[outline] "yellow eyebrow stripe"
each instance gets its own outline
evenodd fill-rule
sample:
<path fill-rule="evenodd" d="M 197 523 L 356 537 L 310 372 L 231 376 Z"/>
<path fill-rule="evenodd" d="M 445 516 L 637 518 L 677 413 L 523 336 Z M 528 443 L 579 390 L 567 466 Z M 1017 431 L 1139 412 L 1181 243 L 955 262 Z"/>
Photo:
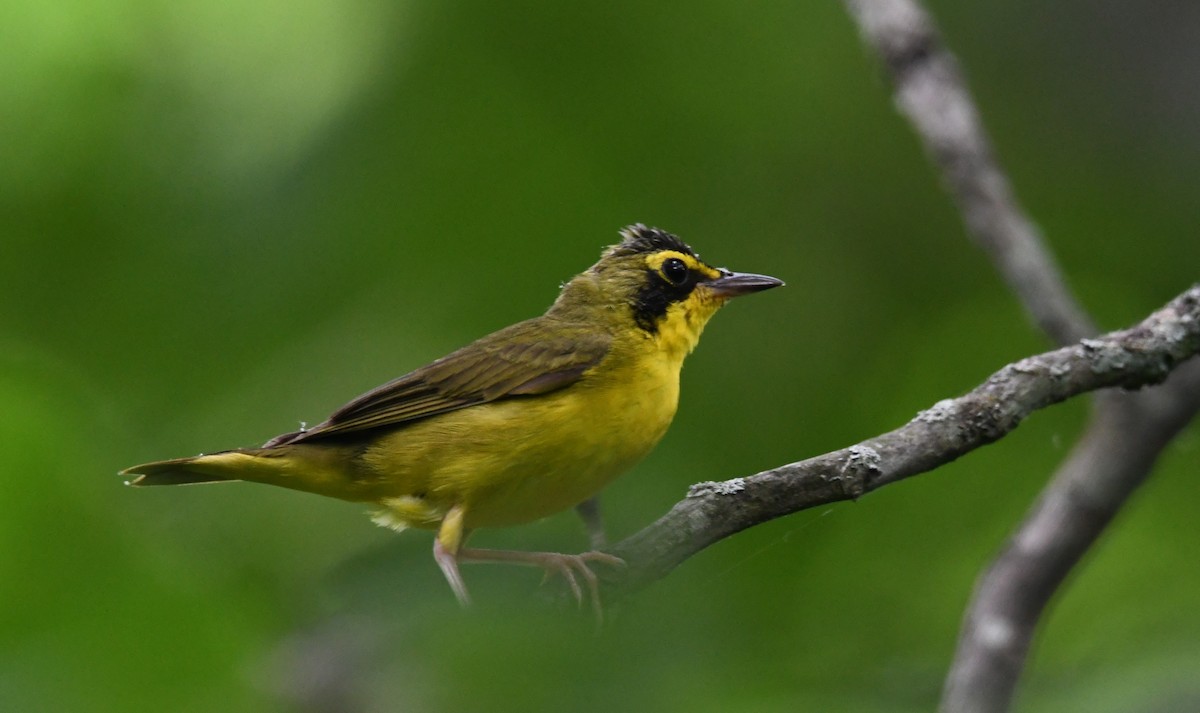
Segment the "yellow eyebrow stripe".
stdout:
<path fill-rule="evenodd" d="M 718 271 L 690 255 L 671 250 L 667 250 L 651 254 L 646 257 L 646 266 L 656 272 L 660 271 L 663 264 L 668 259 L 675 258 L 683 261 L 690 270 L 697 272 L 709 279 L 715 279 L 721 275 Z"/>

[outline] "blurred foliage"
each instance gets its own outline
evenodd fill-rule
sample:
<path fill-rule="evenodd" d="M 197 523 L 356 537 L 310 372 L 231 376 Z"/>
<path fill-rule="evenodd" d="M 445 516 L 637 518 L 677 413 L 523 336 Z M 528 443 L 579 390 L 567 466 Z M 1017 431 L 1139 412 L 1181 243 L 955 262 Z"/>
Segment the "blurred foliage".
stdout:
<path fill-rule="evenodd" d="M 660 449 L 605 496 L 610 530 L 620 537 L 656 518 L 695 481 L 742 475 L 854 442 L 902 423 L 918 410 L 972 386 L 1002 364 L 1046 347 L 962 229 L 908 128 L 892 111 L 886 85 L 838 3 L 417 3 L 345 0 L 168 3 L 9 0 L 0 14 L 0 416 L 0 709 L 96 711 L 784 711 L 919 711 L 933 708 L 973 581 L 1066 452 L 1087 414 L 1082 399 L 1036 416 L 1011 437 L 942 469 L 852 503 L 799 514 L 724 541 L 611 613 L 607 631 L 594 637 L 588 616 L 546 604 L 534 573 L 500 567 L 467 570 L 479 607 L 461 612 L 428 555 L 429 535 L 374 529 L 354 505 L 250 485 L 129 492 L 113 474 L 134 462 L 249 444 L 323 416 L 350 397 L 500 326 L 538 313 L 624 224 L 640 220 L 678 232 L 715 263 L 780 275 L 790 286 L 734 305 L 714 321 L 685 371 L 680 415 Z M 1138 319 L 1196 280 L 1200 127 L 1198 8 L 1183 2 L 939 2 L 932 8 L 966 69 L 1003 161 L 1088 307 L 1111 329 Z M 1200 708 L 1196 490 L 1197 432 L 1194 427 L 1166 453 L 1160 468 L 1054 604 L 1019 700 L 1023 711 L 1174 711 Z M 569 513 L 532 526 L 479 534 L 480 545 L 566 549 L 584 545 L 580 528 Z"/>

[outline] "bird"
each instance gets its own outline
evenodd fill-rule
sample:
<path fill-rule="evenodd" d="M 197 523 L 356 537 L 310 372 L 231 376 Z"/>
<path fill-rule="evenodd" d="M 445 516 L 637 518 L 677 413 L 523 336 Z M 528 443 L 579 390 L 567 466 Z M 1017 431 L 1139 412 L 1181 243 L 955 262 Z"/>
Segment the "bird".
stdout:
<path fill-rule="evenodd" d="M 120 471 L 136 487 L 238 481 L 263 483 L 375 506 L 374 522 L 396 530 L 416 528 L 434 531 L 433 556 L 459 603 L 472 602 L 458 564 L 485 561 L 530 565 L 563 577 L 581 605 L 583 579 L 594 607 L 599 607 L 598 580 L 590 565 L 623 566 L 622 560 L 600 550 L 606 544 L 597 493 L 648 454 L 666 433 L 677 409 L 681 368 L 710 318 L 730 299 L 784 285 L 778 278 L 711 266 L 675 234 L 639 223 L 621 229 L 619 242 L 604 249 L 597 263 L 562 285 L 558 297 L 543 315 L 508 326 L 353 399 L 316 426 L 276 436 L 263 445 L 141 464 Z M 528 523 L 574 507 L 584 519 L 592 549 L 579 554 L 469 548 L 465 541 L 475 530 Z"/>

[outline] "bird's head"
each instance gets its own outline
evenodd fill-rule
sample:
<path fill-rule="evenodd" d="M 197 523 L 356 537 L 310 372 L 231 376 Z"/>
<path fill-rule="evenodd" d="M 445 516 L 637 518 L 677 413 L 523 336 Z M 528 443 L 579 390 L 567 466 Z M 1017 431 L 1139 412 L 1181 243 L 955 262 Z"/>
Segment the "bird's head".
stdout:
<path fill-rule="evenodd" d="M 763 275 L 735 272 L 706 264 L 693 249 L 675 235 L 659 229 L 636 224 L 621 230 L 622 241 L 606 249 L 597 263 L 565 285 L 551 312 L 574 312 L 578 309 L 603 307 L 609 318 L 632 324 L 646 336 L 660 340 L 667 348 L 680 350 L 684 355 L 693 348 L 709 318 L 729 299 L 783 285 L 782 280 Z"/>

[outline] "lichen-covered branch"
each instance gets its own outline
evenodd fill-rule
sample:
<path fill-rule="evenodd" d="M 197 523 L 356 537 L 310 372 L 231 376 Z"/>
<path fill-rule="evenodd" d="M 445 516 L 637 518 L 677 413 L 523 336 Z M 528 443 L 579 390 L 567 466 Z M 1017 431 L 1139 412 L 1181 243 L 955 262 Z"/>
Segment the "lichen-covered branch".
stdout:
<path fill-rule="evenodd" d="M 959 397 L 939 401 L 900 428 L 837 451 L 765 471 L 749 477 L 697 485 L 662 518 L 610 549 L 629 565 L 612 588 L 628 593 L 664 576 L 688 558 L 721 539 L 752 526 L 811 507 L 859 497 L 878 488 L 937 467 L 1007 435 L 1030 413 L 1080 394 L 1104 388 L 1136 389 L 1163 381 L 1177 367 L 1200 352 L 1200 287 L 1199 283 L 1136 326 L 1028 358 L 1002 368 L 975 389 Z"/>

